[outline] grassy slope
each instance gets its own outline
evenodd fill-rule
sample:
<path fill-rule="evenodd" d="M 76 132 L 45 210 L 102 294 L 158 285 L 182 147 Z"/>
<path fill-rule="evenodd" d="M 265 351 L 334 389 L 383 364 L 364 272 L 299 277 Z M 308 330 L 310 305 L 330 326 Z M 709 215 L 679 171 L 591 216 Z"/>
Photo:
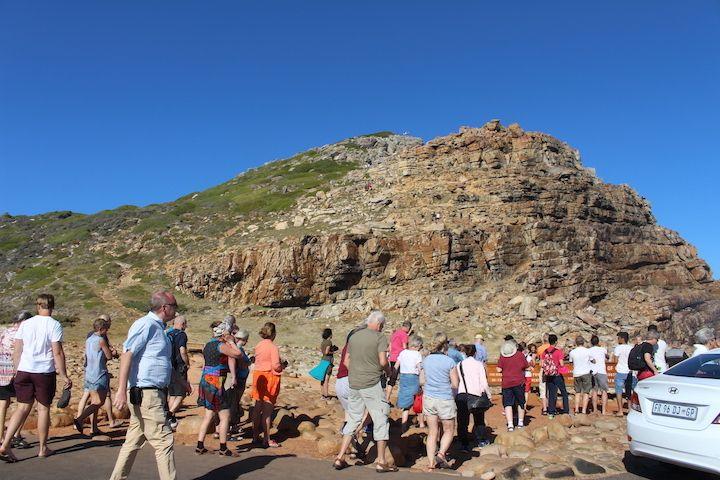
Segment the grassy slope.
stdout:
<path fill-rule="evenodd" d="M 171 287 L 174 283 L 164 275 L 162 264 L 215 248 L 228 230 L 242 222 L 260 222 L 269 214 L 289 209 L 299 197 L 340 179 L 356 166 L 354 162 L 336 161 L 329 156 L 311 150 L 300 155 L 252 169 L 218 186 L 185 196 L 173 202 L 142 207 L 125 206 L 91 215 L 57 212 L 34 216 L 0 217 L 0 322 L 6 322 L 18 309 L 31 307 L 35 295 L 43 290 L 55 294 L 59 306 L 56 316 L 67 325 L 71 337 L 81 336 L 92 318 L 102 312 L 109 312 L 119 319 L 118 330 L 145 309 L 149 293 L 157 287 Z M 219 307 L 197 299 L 180 296 L 189 314 L 208 312 Z M 352 142 L 348 142 L 347 150 L 352 149 Z"/>

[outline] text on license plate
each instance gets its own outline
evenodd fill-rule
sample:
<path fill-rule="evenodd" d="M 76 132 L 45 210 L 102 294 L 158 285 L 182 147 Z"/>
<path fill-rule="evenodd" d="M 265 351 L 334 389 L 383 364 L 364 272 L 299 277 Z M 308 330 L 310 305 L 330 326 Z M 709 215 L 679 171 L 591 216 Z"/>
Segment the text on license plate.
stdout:
<path fill-rule="evenodd" d="M 654 415 L 666 416 L 690 420 L 696 420 L 698 408 L 694 406 L 680 405 L 671 403 L 659 402 L 653 402 L 652 413 Z"/>

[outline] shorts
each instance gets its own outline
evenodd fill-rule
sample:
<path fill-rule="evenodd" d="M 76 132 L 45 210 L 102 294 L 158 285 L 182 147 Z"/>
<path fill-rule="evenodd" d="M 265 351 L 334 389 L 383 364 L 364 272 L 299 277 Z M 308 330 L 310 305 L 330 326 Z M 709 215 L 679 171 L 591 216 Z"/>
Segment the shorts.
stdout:
<path fill-rule="evenodd" d="M 95 382 L 85 379 L 84 384 L 84 390 L 90 392 L 94 391 L 101 392 L 109 392 L 109 379 L 107 375 L 103 375 L 99 380 Z"/>
<path fill-rule="evenodd" d="M 539 389 L 539 396 L 542 400 L 547 398 L 547 384 L 545 380 L 544 375 L 541 374 L 541 376 L 538 389 Z"/>
<path fill-rule="evenodd" d="M 269 371 L 261 371 L 253 370 L 253 383 L 252 398 L 257 401 L 264 401 L 272 404 L 276 403 L 280 390 L 280 375 L 275 375 Z"/>
<path fill-rule="evenodd" d="M 443 420 L 450 420 L 456 418 L 457 414 L 457 405 L 454 399 L 446 400 L 448 399 L 436 399 L 423 394 L 423 414 L 428 415 L 436 416 Z"/>
<path fill-rule="evenodd" d="M 10 398 L 15 396 L 15 392 L 14 387 L 12 382 L 8 384 L 9 385 L 0 386 L 0 400 L 9 400 Z"/>
<path fill-rule="evenodd" d="M 576 394 L 587 394 L 591 392 L 592 386 L 592 374 L 590 373 L 574 377 L 574 388 Z"/>
<path fill-rule="evenodd" d="M 349 391 L 348 402 L 348 408 L 346 411 L 346 422 L 342 432 L 345 435 L 353 435 L 361 423 L 364 417 L 365 410 L 367 410 L 373 422 L 373 441 L 389 440 L 389 423 L 388 418 L 390 411 L 390 406 L 386 399 L 384 390 L 380 382 L 374 386 L 368 388 L 356 390 L 351 388 Z"/>
<path fill-rule="evenodd" d="M 30 404 L 36 401 L 40 404 L 46 407 L 50 406 L 55 395 L 56 391 L 56 373 L 32 373 L 21 371 L 17 371 L 14 381 L 14 387 L 16 394 L 17 401 L 20 403 Z"/>
<path fill-rule="evenodd" d="M 186 390 L 187 380 L 187 371 L 183 372 L 175 369 L 173 369 L 171 373 L 171 379 L 170 383 L 168 387 L 168 395 L 176 397 L 184 397 L 188 395 Z"/>
<path fill-rule="evenodd" d="M 608 392 L 608 379 L 606 374 L 598 374 L 593 374 L 593 389 L 597 392 Z"/>
<path fill-rule="evenodd" d="M 532 377 L 525 377 L 524 391 L 527 393 L 531 392 L 532 382 Z"/>
<path fill-rule="evenodd" d="M 632 381 L 631 389 L 634 389 L 637 383 L 637 379 L 630 373 L 616 373 L 615 380 L 615 391 L 616 395 L 621 395 L 626 392 L 626 385 L 629 376 L 632 376 Z"/>
<path fill-rule="evenodd" d="M 521 407 L 525 406 L 524 383 L 513 387 L 502 388 L 502 397 L 503 407 L 513 406 L 517 404 Z"/>
<path fill-rule="evenodd" d="M 344 411 L 348 411 L 348 401 L 350 388 L 349 387 L 349 379 L 346 375 L 346 377 L 338 378 L 335 383 L 335 391 L 338 398 Z"/>

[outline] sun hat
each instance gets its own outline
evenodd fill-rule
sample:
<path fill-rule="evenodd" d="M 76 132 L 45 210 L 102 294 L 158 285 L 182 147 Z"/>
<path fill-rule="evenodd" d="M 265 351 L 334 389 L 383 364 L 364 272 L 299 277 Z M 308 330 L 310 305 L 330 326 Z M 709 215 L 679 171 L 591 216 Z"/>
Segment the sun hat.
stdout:
<path fill-rule="evenodd" d="M 500 352 L 503 357 L 510 357 L 514 355 L 517 351 L 517 346 L 516 342 L 512 341 L 505 341 L 501 347 Z"/>

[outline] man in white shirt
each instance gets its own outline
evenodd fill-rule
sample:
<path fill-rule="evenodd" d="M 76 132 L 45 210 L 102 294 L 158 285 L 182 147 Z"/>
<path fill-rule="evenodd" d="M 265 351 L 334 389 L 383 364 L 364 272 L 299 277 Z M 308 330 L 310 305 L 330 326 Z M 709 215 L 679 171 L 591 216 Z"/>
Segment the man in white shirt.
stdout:
<path fill-rule="evenodd" d="M 601 397 L 602 409 L 603 415 L 607 415 L 608 384 L 606 362 L 608 354 L 606 348 L 599 345 L 599 337 L 596 335 L 591 335 L 591 347 L 589 350 L 593 380 L 592 397 L 593 411 L 598 413 L 598 393 Z"/>
<path fill-rule="evenodd" d="M 56 370 L 63 383 L 63 389 L 69 389 L 73 384 L 67 376 L 64 351 L 62 345 L 63 335 L 62 326 L 51 317 L 54 306 L 54 297 L 49 294 L 42 294 L 37 297 L 36 304 L 38 314 L 22 323 L 15 335 L 15 343 L 14 360 L 17 372 L 14 379 L 14 385 L 18 406 L 10 421 L 0 449 L 0 458 L 8 462 L 18 461 L 10 448 L 12 436 L 19 426 L 24 423 L 32 408 L 33 403 L 37 401 L 39 457 L 47 457 L 55 453 L 47 445 L 50 420 L 50 406 L 56 391 Z"/>
<path fill-rule="evenodd" d="M 629 344 L 629 334 L 626 332 L 619 332 L 617 336 L 618 340 L 618 344 L 615 348 L 611 357 L 611 361 L 616 361 L 615 389 L 617 406 L 617 416 L 623 416 L 623 394 L 629 399 L 630 395 L 635 383 L 635 378 L 631 373 L 628 364 L 628 358 L 633 346 Z"/>
<path fill-rule="evenodd" d="M 697 331 L 695 335 L 696 344 L 694 344 L 694 350 L 692 354 L 692 357 L 705 353 L 707 353 L 710 349 L 717 348 L 717 344 L 716 337 L 714 330 L 710 327 L 706 327 Z"/>
<path fill-rule="evenodd" d="M 661 338 L 659 338 L 653 352 L 653 360 L 658 372 L 662 373 L 668 369 L 668 366 L 666 358 L 666 354 L 668 347 L 666 341 Z M 654 331 L 658 332 L 657 325 L 648 325 L 648 331 Z"/>
<path fill-rule="evenodd" d="M 589 396 L 592 386 L 592 379 L 589 349 L 584 346 L 585 341 L 582 336 L 577 336 L 575 342 L 576 348 L 571 351 L 569 355 L 569 359 L 573 364 L 573 374 L 575 394 L 575 413 L 587 413 L 587 408 L 589 400 Z"/>

